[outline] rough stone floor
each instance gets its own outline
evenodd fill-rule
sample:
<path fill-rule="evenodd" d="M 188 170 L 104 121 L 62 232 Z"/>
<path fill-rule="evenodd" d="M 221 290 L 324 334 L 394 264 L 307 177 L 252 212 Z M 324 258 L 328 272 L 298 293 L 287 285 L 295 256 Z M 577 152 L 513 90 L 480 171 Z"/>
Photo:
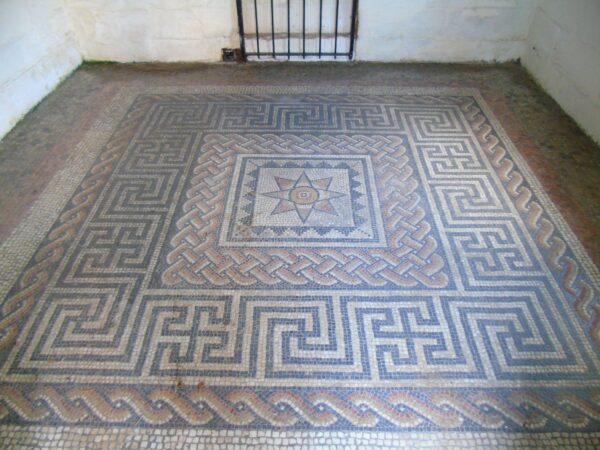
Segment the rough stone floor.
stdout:
<path fill-rule="evenodd" d="M 0 143 L 0 448 L 118 448 L 329 447 L 406 448 L 473 447 L 597 448 L 600 443 L 600 278 L 597 265 L 600 255 L 600 150 L 517 65 L 283 64 L 205 65 L 106 65 L 83 65 L 17 125 Z"/>

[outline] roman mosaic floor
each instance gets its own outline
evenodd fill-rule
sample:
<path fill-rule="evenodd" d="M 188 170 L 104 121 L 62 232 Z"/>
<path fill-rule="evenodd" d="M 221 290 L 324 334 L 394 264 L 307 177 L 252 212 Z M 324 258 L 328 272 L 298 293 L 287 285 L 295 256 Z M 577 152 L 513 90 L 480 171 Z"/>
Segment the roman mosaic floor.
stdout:
<path fill-rule="evenodd" d="M 148 85 L 120 84 L 66 160 L 0 247 L 0 437 L 7 447 L 140 448 L 151 445 L 221 447 L 229 445 L 264 446 L 463 447 L 597 447 L 600 443 L 600 274 L 578 237 L 540 183 L 529 162 L 479 90 L 472 87 L 248 86 Z"/>

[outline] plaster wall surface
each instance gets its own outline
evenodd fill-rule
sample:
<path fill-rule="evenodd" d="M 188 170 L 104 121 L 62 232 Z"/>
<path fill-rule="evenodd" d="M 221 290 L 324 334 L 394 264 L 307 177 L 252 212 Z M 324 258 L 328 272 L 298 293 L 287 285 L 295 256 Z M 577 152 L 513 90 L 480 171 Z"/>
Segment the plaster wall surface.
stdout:
<path fill-rule="evenodd" d="M 359 22 L 356 59 L 376 61 L 433 61 L 437 62 L 478 61 L 505 61 L 521 57 L 525 50 L 527 34 L 536 0 L 361 0 L 359 4 Z M 221 47 L 238 46 L 237 19 L 234 0 L 106 0 L 65 0 L 84 59 L 125 62 L 148 61 L 219 61 Z M 315 33 L 318 29 L 318 0 L 306 0 L 307 51 L 316 51 L 318 44 Z M 271 27 L 270 0 L 257 0 L 262 49 L 271 48 L 270 33 Z M 333 1 L 323 1 L 323 51 L 333 51 L 333 22 L 335 7 Z M 299 2 L 291 2 L 292 51 L 300 51 L 302 11 Z M 287 30 L 287 0 L 274 0 L 276 29 Z M 340 0 L 340 33 L 349 29 L 349 15 L 351 0 Z M 253 2 L 245 2 L 246 32 L 254 33 Z M 338 48 L 345 49 L 348 45 L 347 38 L 341 35 Z M 277 40 L 278 51 L 286 51 L 286 42 Z M 251 39 L 247 42 L 249 51 L 254 50 L 255 41 Z"/>
<path fill-rule="evenodd" d="M 600 0 L 540 0 L 533 19 L 528 38 L 528 46 L 523 59 L 524 65 L 543 87 L 563 108 L 596 142 L 600 143 Z"/>
<path fill-rule="evenodd" d="M 230 46 L 238 40 L 237 31 L 237 19 L 235 13 L 235 2 L 231 0 L 82 0 L 64 0 L 67 7 L 71 25 L 77 37 L 79 47 L 85 60 L 128 62 L 153 61 L 169 62 L 196 61 L 219 61 L 221 54 L 221 48 Z"/>
<path fill-rule="evenodd" d="M 68 74 L 81 63 L 81 57 L 72 34 L 69 30 L 67 19 L 62 0 L 1 0 L 0 5 L 0 137 L 10 130 L 21 117 L 49 92 Z"/>
<path fill-rule="evenodd" d="M 504 61 L 517 59 L 523 55 L 526 47 L 526 39 L 537 0 L 364 0 L 359 2 L 359 32 L 357 42 L 357 58 L 361 60 L 378 61 L 420 61 L 443 62 L 487 61 Z"/>

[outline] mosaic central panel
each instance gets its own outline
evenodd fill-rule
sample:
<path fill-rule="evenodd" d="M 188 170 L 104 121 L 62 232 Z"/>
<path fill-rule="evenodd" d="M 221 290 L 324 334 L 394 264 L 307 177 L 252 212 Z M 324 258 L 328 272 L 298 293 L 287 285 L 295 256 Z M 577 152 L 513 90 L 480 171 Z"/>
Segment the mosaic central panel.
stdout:
<path fill-rule="evenodd" d="M 246 155 L 238 158 L 225 213 L 225 222 L 221 232 L 220 245 L 243 246 L 347 246 L 360 245 L 386 247 L 386 240 L 369 156 L 355 157 L 331 156 L 327 158 L 319 157 L 283 157 L 279 155 Z"/>

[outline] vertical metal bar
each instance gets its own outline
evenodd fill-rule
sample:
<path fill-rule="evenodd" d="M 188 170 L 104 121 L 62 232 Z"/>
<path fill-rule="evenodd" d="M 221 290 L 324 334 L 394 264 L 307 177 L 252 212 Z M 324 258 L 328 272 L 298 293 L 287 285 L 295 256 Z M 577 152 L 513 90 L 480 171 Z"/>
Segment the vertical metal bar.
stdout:
<path fill-rule="evenodd" d="M 271 22 L 272 28 L 271 32 L 272 38 L 272 56 L 275 60 L 275 37 L 274 18 L 274 0 L 271 0 Z"/>
<path fill-rule="evenodd" d="M 290 0 L 288 0 L 287 3 L 287 28 L 288 48 L 288 61 L 290 58 L 291 50 L 291 46 L 290 21 L 290 13 L 291 15 L 290 6 Z"/>
<path fill-rule="evenodd" d="M 246 61 L 245 37 L 244 32 L 243 14 L 242 7 L 242 0 L 236 0 L 238 20 L 238 24 L 240 39 L 240 45 L 241 57 L 242 61 Z"/>
<path fill-rule="evenodd" d="M 255 23 L 256 41 L 256 46 L 257 58 L 260 59 L 260 51 L 259 36 L 258 15 L 257 0 L 254 0 Z"/>
<path fill-rule="evenodd" d="M 353 59 L 354 48 L 354 44 L 356 31 L 357 11 L 358 0 L 353 0 L 352 8 L 351 21 L 350 44 L 348 56 L 349 60 Z"/>
<path fill-rule="evenodd" d="M 319 19 L 319 59 L 321 59 L 322 49 L 322 22 L 323 4 L 323 0 L 320 0 Z"/>
<path fill-rule="evenodd" d="M 336 6 L 335 23 L 335 27 L 334 48 L 334 59 L 337 59 L 338 36 L 338 28 L 339 8 L 339 0 L 336 0 Z"/>
<path fill-rule="evenodd" d="M 306 42 L 306 0 L 303 0 L 303 13 L 302 38 L 303 41 L 302 46 L 302 56 L 305 60 L 306 52 L 305 46 Z"/>

